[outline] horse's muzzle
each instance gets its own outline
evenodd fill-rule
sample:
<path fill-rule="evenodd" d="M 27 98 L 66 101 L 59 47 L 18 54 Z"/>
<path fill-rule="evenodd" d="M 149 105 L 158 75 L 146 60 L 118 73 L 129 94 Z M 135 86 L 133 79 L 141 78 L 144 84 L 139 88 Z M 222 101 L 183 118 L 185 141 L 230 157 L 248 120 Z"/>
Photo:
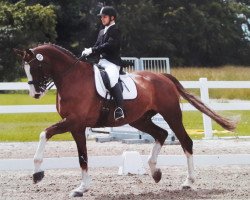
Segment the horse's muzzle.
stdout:
<path fill-rule="evenodd" d="M 42 94 L 35 94 L 34 97 L 35 99 L 39 99 L 41 95 Z"/>

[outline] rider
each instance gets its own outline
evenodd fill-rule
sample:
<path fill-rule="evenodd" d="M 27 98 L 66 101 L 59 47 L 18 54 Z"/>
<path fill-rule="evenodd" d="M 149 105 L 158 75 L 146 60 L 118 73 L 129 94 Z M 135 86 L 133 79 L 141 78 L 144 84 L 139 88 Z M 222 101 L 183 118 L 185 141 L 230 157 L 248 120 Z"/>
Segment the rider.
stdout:
<path fill-rule="evenodd" d="M 81 54 L 87 56 L 93 53 L 96 53 L 100 55 L 100 59 L 98 64 L 105 68 L 110 80 L 110 84 L 111 88 L 110 90 L 111 94 L 114 98 L 116 106 L 114 113 L 114 119 L 117 120 L 124 118 L 123 105 L 123 100 L 122 91 L 118 83 L 119 76 L 119 72 L 121 64 L 120 51 L 121 35 L 119 30 L 115 24 L 115 22 L 117 15 L 116 11 L 113 7 L 109 6 L 104 6 L 98 15 L 99 17 L 100 15 L 102 24 L 105 26 L 99 33 L 97 40 L 94 46 L 90 48 L 86 48 Z"/>

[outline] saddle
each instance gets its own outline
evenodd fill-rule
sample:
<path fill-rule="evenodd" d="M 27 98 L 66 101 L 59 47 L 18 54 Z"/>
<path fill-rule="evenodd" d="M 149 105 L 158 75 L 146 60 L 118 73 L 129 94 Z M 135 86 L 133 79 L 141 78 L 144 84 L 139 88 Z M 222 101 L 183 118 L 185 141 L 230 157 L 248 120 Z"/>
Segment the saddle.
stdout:
<path fill-rule="evenodd" d="M 105 98 L 110 99 L 111 97 L 109 93 L 110 85 L 108 76 L 106 72 L 102 67 L 96 64 L 92 67 L 94 68 L 95 80 L 95 84 L 97 92 L 101 97 Z M 124 72 L 121 74 L 120 72 L 119 84 L 121 84 L 123 99 L 126 100 L 135 99 L 137 96 L 137 91 L 136 86 L 131 74 Z"/>
<path fill-rule="evenodd" d="M 111 96 L 109 91 L 111 87 L 110 84 L 109 78 L 104 68 L 100 66 L 97 64 L 97 60 L 95 56 L 89 57 L 83 56 L 78 59 L 92 64 L 93 66 L 94 71 L 95 85 L 97 93 L 104 99 L 100 113 L 100 115 L 95 125 L 95 127 L 105 127 L 110 111 L 110 105 L 109 103 L 111 99 Z M 119 83 L 122 89 L 122 93 L 124 101 L 134 99 L 137 97 L 137 89 L 134 80 L 132 79 L 133 75 L 125 72 L 123 70 L 124 67 L 132 66 L 134 64 L 128 61 L 121 60 L 121 64 L 120 75 L 118 83 Z"/>
<path fill-rule="evenodd" d="M 97 64 L 98 60 L 99 60 L 97 56 L 95 55 L 92 55 L 88 56 L 82 56 L 78 59 L 92 64 L 93 66 L 95 77 L 95 84 L 97 93 L 102 97 L 106 99 L 111 99 L 111 97 L 109 91 L 111 87 L 110 85 L 109 78 L 104 68 Z M 123 60 L 121 60 L 120 75 L 118 83 L 119 83 L 122 89 L 123 93 L 122 92 L 123 98 L 124 100 L 135 99 L 137 96 L 137 91 L 136 86 L 131 74 L 124 72 L 123 69 L 129 66 L 133 66 L 133 63 L 129 61 Z"/>

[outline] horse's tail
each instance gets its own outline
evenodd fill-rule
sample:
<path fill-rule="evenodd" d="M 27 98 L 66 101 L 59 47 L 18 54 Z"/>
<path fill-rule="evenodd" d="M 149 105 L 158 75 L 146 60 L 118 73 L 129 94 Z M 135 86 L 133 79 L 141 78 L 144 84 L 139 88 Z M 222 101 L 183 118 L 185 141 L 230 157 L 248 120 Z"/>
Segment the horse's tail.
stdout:
<path fill-rule="evenodd" d="M 164 73 L 163 75 L 170 79 L 175 85 L 177 89 L 181 96 L 185 99 L 192 105 L 200 111 L 205 114 L 211 118 L 227 130 L 232 131 L 234 131 L 237 123 L 221 116 L 214 111 L 212 110 L 208 107 L 200 100 L 196 97 L 188 92 L 175 77 L 169 74 Z"/>

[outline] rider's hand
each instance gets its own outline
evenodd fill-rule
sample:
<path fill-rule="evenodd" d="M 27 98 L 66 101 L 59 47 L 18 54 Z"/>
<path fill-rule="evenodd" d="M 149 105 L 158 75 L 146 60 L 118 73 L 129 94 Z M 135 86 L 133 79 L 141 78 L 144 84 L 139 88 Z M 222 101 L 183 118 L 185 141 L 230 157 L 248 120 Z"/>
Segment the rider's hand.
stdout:
<path fill-rule="evenodd" d="M 92 48 L 85 48 L 83 52 L 82 50 L 82 56 L 89 56 L 92 52 Z"/>

